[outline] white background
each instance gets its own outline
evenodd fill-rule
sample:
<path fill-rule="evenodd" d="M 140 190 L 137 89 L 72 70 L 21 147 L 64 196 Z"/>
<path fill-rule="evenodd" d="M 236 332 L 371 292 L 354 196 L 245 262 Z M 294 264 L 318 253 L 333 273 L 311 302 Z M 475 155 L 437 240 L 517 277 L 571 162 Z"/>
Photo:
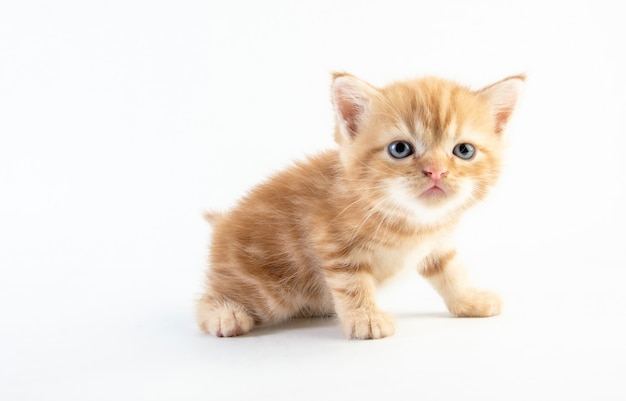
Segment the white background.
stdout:
<path fill-rule="evenodd" d="M 257 1 L 4 1 L 0 6 L 0 400 L 109 400 L 392 399 L 624 399 L 626 378 L 625 205 L 626 97 L 623 14 L 618 2 L 476 1 Z M 511 142 L 505 174 L 488 200 L 466 217 L 459 231 L 460 247 L 476 281 L 499 291 L 507 302 L 503 315 L 492 319 L 451 319 L 435 292 L 413 274 L 382 289 L 380 304 L 398 317 L 396 336 L 380 341 L 345 341 L 335 321 L 299 321 L 232 339 L 218 339 L 198 333 L 193 318 L 193 301 L 200 291 L 211 230 L 200 216 L 203 208 L 229 208 L 251 186 L 293 161 L 333 145 L 328 76 L 332 70 L 347 70 L 377 85 L 426 74 L 439 75 L 477 88 L 512 74 L 526 72 L 529 81 L 510 130 Z"/>

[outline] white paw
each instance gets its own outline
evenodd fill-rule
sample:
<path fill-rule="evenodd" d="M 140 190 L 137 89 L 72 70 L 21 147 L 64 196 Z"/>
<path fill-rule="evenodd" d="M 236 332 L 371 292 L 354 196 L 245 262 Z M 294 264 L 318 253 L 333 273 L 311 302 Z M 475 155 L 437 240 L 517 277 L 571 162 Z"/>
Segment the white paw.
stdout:
<path fill-rule="evenodd" d="M 233 303 L 216 304 L 200 302 L 198 305 L 197 318 L 199 327 L 204 331 L 219 337 L 229 337 L 241 335 L 250 331 L 254 325 L 254 320 L 245 310 L 241 305 Z"/>
<path fill-rule="evenodd" d="M 392 317 L 381 311 L 367 311 L 359 310 L 359 311 L 347 313 L 341 319 L 343 330 L 346 335 L 349 339 L 377 339 L 393 335 L 395 331 L 395 323 Z"/>
<path fill-rule="evenodd" d="M 447 307 L 451 313 L 459 317 L 487 317 L 500 314 L 502 302 L 499 296 L 493 292 L 473 289 L 469 289 L 454 297 L 451 301 L 447 302 Z"/>

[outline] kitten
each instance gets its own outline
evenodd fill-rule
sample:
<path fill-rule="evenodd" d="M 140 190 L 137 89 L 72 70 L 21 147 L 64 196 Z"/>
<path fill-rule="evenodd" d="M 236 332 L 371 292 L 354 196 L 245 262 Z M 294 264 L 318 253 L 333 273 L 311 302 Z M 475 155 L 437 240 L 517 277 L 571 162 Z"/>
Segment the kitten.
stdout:
<path fill-rule="evenodd" d="M 242 335 L 260 324 L 274 324 L 293 317 L 337 316 L 347 338 L 374 339 L 392 335 L 395 329 L 393 318 L 378 308 L 375 299 L 376 287 L 408 263 L 424 276 L 442 297 L 449 311 L 456 316 L 481 317 L 498 315 L 502 303 L 496 294 L 471 287 L 450 238 L 462 213 L 484 197 L 500 173 L 504 131 L 516 104 L 525 76 L 513 76 L 476 91 L 442 79 L 428 78 L 395 83 L 382 88 L 375 87 L 347 73 L 335 73 L 332 82 L 332 100 L 337 122 L 335 137 L 339 147 L 295 164 L 254 189 L 231 211 L 223 215 L 207 214 L 214 227 L 206 291 L 197 304 L 197 318 L 200 329 L 221 337 Z"/>

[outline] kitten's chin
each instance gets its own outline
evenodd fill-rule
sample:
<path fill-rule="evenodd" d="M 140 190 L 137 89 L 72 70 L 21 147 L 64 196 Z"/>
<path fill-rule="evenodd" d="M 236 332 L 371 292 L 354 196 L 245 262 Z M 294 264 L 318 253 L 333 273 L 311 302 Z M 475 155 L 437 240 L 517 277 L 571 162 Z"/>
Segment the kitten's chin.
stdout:
<path fill-rule="evenodd" d="M 446 187 L 433 186 L 416 192 L 414 188 L 408 188 L 399 181 L 389 183 L 389 194 L 394 203 L 411 215 L 416 223 L 424 225 L 435 225 L 446 222 L 451 217 L 456 216 L 462 208 L 466 198 L 465 193 L 465 188 L 461 187 L 457 191 L 453 191 Z"/>

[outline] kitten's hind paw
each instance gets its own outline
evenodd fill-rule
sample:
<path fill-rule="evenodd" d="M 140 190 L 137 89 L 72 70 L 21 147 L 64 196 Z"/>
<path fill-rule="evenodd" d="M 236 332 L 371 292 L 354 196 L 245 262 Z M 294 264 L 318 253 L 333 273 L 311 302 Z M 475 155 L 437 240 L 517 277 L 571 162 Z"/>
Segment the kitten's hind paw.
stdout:
<path fill-rule="evenodd" d="M 341 317 L 342 327 L 344 332 L 349 339 L 378 339 L 393 335 L 395 331 L 395 323 L 392 317 L 384 312 L 380 311 L 365 311 L 359 310 L 359 311 L 348 313 Z"/>
<path fill-rule="evenodd" d="M 461 317 L 488 317 L 500 314 L 502 302 L 499 296 L 493 292 L 473 289 L 466 291 L 459 295 L 449 302 L 447 302 L 447 306 L 450 312 L 456 316 Z"/>
<path fill-rule="evenodd" d="M 200 301 L 198 305 L 197 314 L 197 321 L 199 326 L 203 331 L 208 332 L 218 337 L 230 337 L 242 335 L 250 331 L 254 325 L 254 319 L 250 316 L 242 305 L 232 302 L 217 303 L 213 302 Z"/>

